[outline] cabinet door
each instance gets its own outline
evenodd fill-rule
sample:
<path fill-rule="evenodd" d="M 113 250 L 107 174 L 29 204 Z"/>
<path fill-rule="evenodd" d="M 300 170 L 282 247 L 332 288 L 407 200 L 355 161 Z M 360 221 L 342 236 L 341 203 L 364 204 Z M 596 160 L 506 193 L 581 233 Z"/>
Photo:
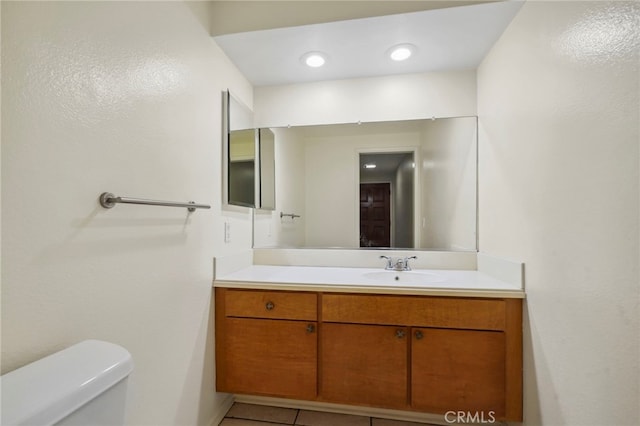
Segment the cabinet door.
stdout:
<path fill-rule="evenodd" d="M 407 408 L 407 373 L 408 329 L 401 327 L 327 323 L 323 323 L 321 331 L 321 395 L 323 400 L 330 401 L 391 408 Z"/>
<path fill-rule="evenodd" d="M 412 332 L 411 404 L 414 408 L 436 413 L 443 413 L 449 411 L 459 411 L 470 412 L 473 416 L 476 412 L 485 419 L 498 418 L 505 416 L 505 336 L 503 332 L 444 329 L 414 328 Z"/>
<path fill-rule="evenodd" d="M 287 397 L 303 399 L 314 399 L 317 393 L 317 323 L 297 321 L 229 318 L 225 322 L 223 342 L 224 346 L 224 360 L 220 360 L 218 373 L 220 377 L 218 390 L 227 392 Z"/>

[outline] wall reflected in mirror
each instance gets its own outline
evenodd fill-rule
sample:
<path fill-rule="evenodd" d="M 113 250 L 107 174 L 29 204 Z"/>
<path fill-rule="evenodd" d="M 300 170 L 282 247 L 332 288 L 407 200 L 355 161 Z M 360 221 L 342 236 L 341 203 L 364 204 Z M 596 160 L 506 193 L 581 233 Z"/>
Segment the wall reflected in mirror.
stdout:
<path fill-rule="evenodd" d="M 260 183 L 259 188 L 260 192 L 259 201 L 260 199 L 259 208 L 266 210 L 274 210 L 276 206 L 276 202 L 275 161 L 275 135 L 269 128 L 262 128 L 258 130 L 259 142 L 259 153 L 260 161 L 259 165 L 260 175 Z"/>
<path fill-rule="evenodd" d="M 252 111 L 227 91 L 225 92 L 223 120 L 225 124 L 225 140 L 223 144 L 223 156 L 225 160 L 223 168 L 223 204 L 270 210 L 275 209 L 275 138 L 273 132 L 268 129 L 255 129 Z"/>
<path fill-rule="evenodd" d="M 229 132 L 228 179 L 228 200 L 229 204 L 249 207 L 255 207 L 256 151 L 255 129 L 251 129 L 235 130 Z"/>
<path fill-rule="evenodd" d="M 259 213 L 254 216 L 254 248 L 392 248 L 451 251 L 476 251 L 477 117 L 452 118 L 277 128 L 272 128 L 275 140 L 276 211 Z M 388 208 L 376 209 L 374 198 L 387 193 Z M 300 218 L 280 217 L 280 212 L 298 214 Z M 365 164 L 376 164 L 375 168 L 365 168 Z M 380 184 L 385 188 L 376 190 L 375 184 Z"/>

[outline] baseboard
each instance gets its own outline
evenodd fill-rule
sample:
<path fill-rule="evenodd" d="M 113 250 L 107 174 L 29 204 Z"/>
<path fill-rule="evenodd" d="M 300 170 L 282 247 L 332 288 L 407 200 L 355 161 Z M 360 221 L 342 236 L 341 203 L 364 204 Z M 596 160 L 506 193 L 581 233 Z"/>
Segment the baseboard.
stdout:
<path fill-rule="evenodd" d="M 232 394 L 224 394 L 224 395 L 219 402 L 216 410 L 216 414 L 212 420 L 209 424 L 209 426 L 218 426 L 222 421 L 229 410 L 235 401 L 235 396 Z"/>
<path fill-rule="evenodd" d="M 345 405 L 312 401 L 295 400 L 267 397 L 244 395 L 235 395 L 235 402 L 251 404 L 264 405 L 307 410 L 328 412 L 388 419 L 420 423 L 427 423 L 433 425 L 451 425 L 451 422 L 446 422 L 442 415 L 437 415 L 414 412 L 386 409 Z"/>

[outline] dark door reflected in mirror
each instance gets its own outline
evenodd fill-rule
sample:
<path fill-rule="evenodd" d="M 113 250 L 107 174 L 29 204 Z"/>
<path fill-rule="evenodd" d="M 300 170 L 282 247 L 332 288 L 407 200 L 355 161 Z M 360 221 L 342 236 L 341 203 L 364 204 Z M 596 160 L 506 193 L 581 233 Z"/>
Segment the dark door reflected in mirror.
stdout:
<path fill-rule="evenodd" d="M 394 152 L 390 153 L 360 153 L 360 247 L 398 247 L 413 248 L 414 198 L 414 175 L 415 167 L 414 156 L 412 152 Z"/>

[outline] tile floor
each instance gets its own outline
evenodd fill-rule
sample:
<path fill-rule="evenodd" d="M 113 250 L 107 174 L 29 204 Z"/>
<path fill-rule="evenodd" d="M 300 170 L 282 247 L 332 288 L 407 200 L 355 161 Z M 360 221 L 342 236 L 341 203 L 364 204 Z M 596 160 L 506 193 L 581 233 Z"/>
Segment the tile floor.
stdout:
<path fill-rule="evenodd" d="M 360 416 L 305 410 L 239 403 L 234 403 L 219 426 L 288 426 L 292 425 L 307 426 L 429 426 L 424 424 Z"/>

